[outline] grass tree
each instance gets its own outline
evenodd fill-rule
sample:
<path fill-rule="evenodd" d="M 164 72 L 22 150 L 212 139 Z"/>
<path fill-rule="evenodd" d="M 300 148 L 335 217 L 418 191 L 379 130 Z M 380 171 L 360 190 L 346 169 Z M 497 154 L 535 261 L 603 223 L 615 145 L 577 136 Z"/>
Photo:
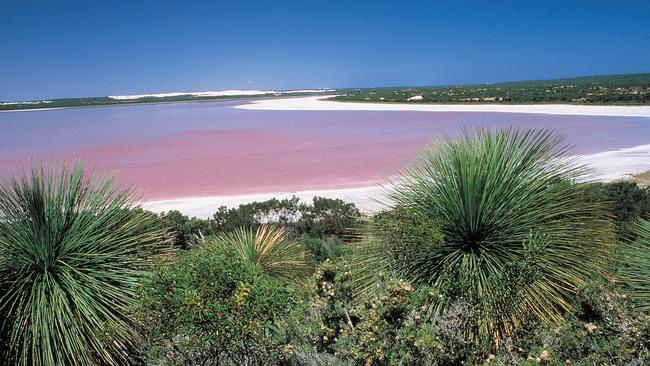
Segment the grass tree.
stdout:
<path fill-rule="evenodd" d="M 111 179 L 101 179 L 92 174 L 87 174 L 80 164 L 71 168 L 65 167 L 51 169 L 40 166 L 7 181 L 0 189 L 0 308 L 3 341 L 3 364 L 32 365 L 114 365 L 131 363 L 129 353 L 136 338 L 127 310 L 134 302 L 137 285 L 158 254 L 164 251 L 165 237 L 144 211 L 136 209 L 130 191 L 116 188 Z"/>
<path fill-rule="evenodd" d="M 650 315 L 650 220 L 646 219 L 641 219 L 633 225 L 637 237 L 635 241 L 624 245 L 622 250 L 621 263 L 619 264 L 620 280 L 629 292 L 633 306 L 638 310 Z"/>
<path fill-rule="evenodd" d="M 240 259 L 260 273 L 276 278 L 292 281 L 302 278 L 313 270 L 313 258 L 307 253 L 302 245 L 287 239 L 283 228 L 262 225 L 257 230 L 243 228 L 237 229 L 232 232 L 219 235 L 216 239 L 217 244 L 227 248 L 233 248 Z"/>
<path fill-rule="evenodd" d="M 586 202 L 575 180 L 582 178 L 587 171 L 570 156 L 571 148 L 555 131 L 544 129 L 519 129 L 506 128 L 492 132 L 488 130 L 464 131 L 460 138 L 451 138 L 422 153 L 417 161 L 397 182 L 391 198 L 397 207 L 411 211 L 414 217 L 426 218 L 426 224 L 436 226 L 442 236 L 429 244 L 414 240 L 408 249 L 400 242 L 400 254 L 389 259 L 393 269 L 417 285 L 426 285 L 441 293 L 441 300 L 431 306 L 438 314 L 460 301 L 469 306 L 470 315 L 466 330 L 468 338 L 496 342 L 508 335 L 525 319 L 552 322 L 560 319 L 562 311 L 570 309 L 572 297 L 578 289 L 596 276 L 602 275 L 614 238 L 611 223 L 597 204 Z M 379 238 L 378 242 L 389 249 L 393 242 Z M 394 253 L 394 250 L 381 250 L 377 253 Z M 384 264 L 387 258 L 380 258 Z"/>

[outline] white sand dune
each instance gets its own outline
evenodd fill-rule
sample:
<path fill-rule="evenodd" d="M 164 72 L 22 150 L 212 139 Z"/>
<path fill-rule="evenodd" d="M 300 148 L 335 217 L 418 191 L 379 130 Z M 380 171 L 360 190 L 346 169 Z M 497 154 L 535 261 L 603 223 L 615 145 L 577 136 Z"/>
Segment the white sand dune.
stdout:
<path fill-rule="evenodd" d="M 179 92 L 161 93 L 130 95 L 124 95 L 108 96 L 108 98 L 119 100 L 128 100 L 144 98 L 146 97 L 151 98 L 155 98 L 172 97 L 189 95 L 199 97 L 235 96 L 253 96 L 276 95 L 303 93 L 321 93 L 334 91 L 335 90 L 326 88 L 324 89 L 314 89 L 292 90 L 228 90 L 214 91 L 192 92 Z"/>
<path fill-rule="evenodd" d="M 228 96 L 239 96 L 262 95 L 275 93 L 275 91 L 269 90 L 224 90 L 220 91 L 189 92 L 152 93 L 152 94 L 124 95 L 108 96 L 108 98 L 119 100 L 129 100 L 143 98 L 147 97 L 152 98 L 174 97 L 179 96 L 189 95 L 201 97 Z"/>
<path fill-rule="evenodd" d="M 368 111 L 411 111 L 434 112 L 491 112 L 575 115 L 622 116 L 650 117 L 650 106 L 597 106 L 575 105 L 547 104 L 515 105 L 483 104 L 423 104 L 415 103 L 411 104 L 405 103 L 362 103 L 342 102 L 326 100 L 329 96 L 309 96 L 311 97 L 289 98 L 251 101 L 250 103 L 234 107 L 241 109 L 266 110 L 339 110 Z"/>

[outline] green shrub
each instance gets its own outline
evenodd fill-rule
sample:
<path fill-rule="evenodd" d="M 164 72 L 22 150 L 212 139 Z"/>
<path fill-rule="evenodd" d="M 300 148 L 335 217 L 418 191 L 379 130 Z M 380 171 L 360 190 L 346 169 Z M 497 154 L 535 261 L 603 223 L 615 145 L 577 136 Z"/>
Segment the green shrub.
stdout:
<path fill-rule="evenodd" d="M 627 294 L 609 290 L 602 284 L 597 283 L 580 290 L 575 304 L 576 314 L 567 314 L 564 322 L 557 326 L 549 326 L 541 325 L 527 329 L 508 349 L 502 349 L 492 363 L 497 364 L 528 364 L 532 365 L 541 363 L 551 365 L 644 365 L 650 358 L 650 317 L 643 314 L 637 314 L 628 307 Z"/>
<path fill-rule="evenodd" d="M 513 330 L 512 337 L 503 340 L 500 348 L 495 349 L 490 339 L 480 344 L 467 338 L 465 331 L 475 322 L 477 306 L 460 298 L 440 312 L 430 311 L 440 302 L 450 295 L 425 286 L 415 288 L 403 281 L 390 279 L 377 283 L 370 294 L 364 297 L 355 297 L 350 265 L 343 262 L 326 261 L 316 272 L 312 295 L 302 295 L 307 300 L 279 325 L 284 331 L 283 338 L 287 344 L 283 349 L 283 363 L 294 365 L 439 365 L 484 364 L 506 365 L 573 364 L 579 365 L 608 364 L 643 365 L 650 356 L 650 317 L 630 309 L 627 294 L 614 291 L 599 282 L 578 290 L 572 301 L 573 312 L 564 312 L 562 321 L 555 324 L 525 322 Z M 524 264 L 516 263 L 506 272 L 515 282 L 526 270 Z"/>
<path fill-rule="evenodd" d="M 440 245 L 444 241 L 443 236 L 438 224 L 432 221 L 430 217 L 422 215 L 403 206 L 398 205 L 389 210 L 383 211 L 373 216 L 372 229 L 374 236 L 378 238 L 379 249 L 384 253 L 390 253 L 387 257 L 390 261 L 389 265 L 394 272 L 401 273 L 406 272 L 411 264 L 411 259 L 416 256 L 422 251 L 427 251 L 423 248 L 434 248 Z"/>
<path fill-rule="evenodd" d="M 215 232 L 230 232 L 242 228 L 255 230 L 263 224 L 276 224 L 283 227 L 288 227 L 295 223 L 298 218 L 298 213 L 300 206 L 299 199 L 295 196 L 290 199 L 272 199 L 265 201 L 239 205 L 238 207 L 229 209 L 225 206 L 219 207 L 218 211 L 212 217 L 211 224 Z"/>
<path fill-rule="evenodd" d="M 255 229 L 264 224 L 277 225 L 285 228 L 289 236 L 296 238 L 306 235 L 314 237 L 325 238 L 331 236 L 342 236 L 357 224 L 361 214 L 354 204 L 346 203 L 339 199 L 332 199 L 321 197 L 314 197 L 311 204 L 301 203 L 296 196 L 289 199 L 279 200 L 275 199 L 247 204 L 243 204 L 236 208 L 228 209 L 222 206 L 213 216 L 211 222 L 213 232 L 229 232 L 241 228 L 250 228 Z"/>
<path fill-rule="evenodd" d="M 306 364 L 310 365 L 327 364 L 391 365 L 433 365 L 454 364 L 475 359 L 475 355 L 485 353 L 463 338 L 462 330 L 468 320 L 465 304 L 457 303 L 445 313 L 434 316 L 429 312 L 430 304 L 439 301 L 439 294 L 428 288 L 416 290 L 405 281 L 387 280 L 377 285 L 371 295 L 357 299 L 353 295 L 354 286 L 348 264 L 325 261 L 314 276 L 315 282 L 311 299 L 303 305 L 284 328 L 290 330 L 285 336 L 291 346 L 285 354 L 285 361 L 291 364 Z"/>
<path fill-rule="evenodd" d="M 315 259 L 319 264 L 327 260 L 335 260 L 341 256 L 345 251 L 339 238 L 333 236 L 326 238 L 317 238 L 309 236 L 303 236 L 300 241 L 304 247 Z"/>
<path fill-rule="evenodd" d="M 311 205 L 302 204 L 299 209 L 300 217 L 296 224 L 296 230 L 299 235 L 308 235 L 323 238 L 331 236 L 343 237 L 348 234 L 350 229 L 355 228 L 361 215 L 354 204 L 345 202 L 339 199 L 332 199 L 321 197 L 314 197 Z"/>
<path fill-rule="evenodd" d="M 159 214 L 158 224 L 160 228 L 168 230 L 172 237 L 174 246 L 181 249 L 189 249 L 204 242 L 207 238 L 222 233 L 229 233 L 242 228 L 254 230 L 263 225 L 270 225 L 284 228 L 289 238 L 296 240 L 306 236 L 323 239 L 323 243 L 331 244 L 330 238 L 336 237 L 342 240 L 349 230 L 354 228 L 358 225 L 361 215 L 359 211 L 354 204 L 346 203 L 341 200 L 318 197 L 314 197 L 311 204 L 301 203 L 296 196 L 289 199 L 272 199 L 265 201 L 242 204 L 235 208 L 219 207 L 216 213 L 209 219 L 191 218 L 175 210 Z"/>
<path fill-rule="evenodd" d="M 636 234 L 633 226 L 635 221 L 641 218 L 650 218 L 650 188 L 642 188 L 638 186 L 636 182 L 626 181 L 621 182 L 605 183 L 593 183 L 584 185 L 585 196 L 588 201 L 593 202 L 604 203 L 606 207 L 613 217 L 616 225 L 616 231 L 619 237 L 623 239 L 633 240 Z"/>
<path fill-rule="evenodd" d="M 156 228 L 153 217 L 132 205 L 130 192 L 117 189 L 110 179 L 99 179 L 85 174 L 81 164 L 69 169 L 63 167 L 55 171 L 36 166 L 27 174 L 9 181 L 0 190 L 0 296 L 0 313 L 5 346 L 2 356 L 2 364 L 35 365 L 72 365 L 127 364 L 134 361 L 131 353 L 138 339 L 127 310 L 134 302 L 138 283 L 150 268 L 157 255 L 164 251 L 165 238 L 162 231 Z"/>
<path fill-rule="evenodd" d="M 210 224 L 209 220 L 203 220 L 194 217 L 190 218 L 178 211 L 174 210 L 159 215 L 159 222 L 160 227 L 171 232 L 173 239 L 173 244 L 176 248 L 183 249 L 188 249 L 194 245 L 201 243 L 203 238 L 215 234 L 214 229 Z"/>
<path fill-rule="evenodd" d="M 276 330 L 273 322 L 289 312 L 294 305 L 294 291 L 284 283 L 264 276 L 243 262 L 234 250 L 213 244 L 207 244 L 197 249 L 181 253 L 177 262 L 170 266 L 161 265 L 151 278 L 144 284 L 140 303 L 135 312 L 142 323 L 147 342 L 144 346 L 148 349 L 148 363 L 156 365 L 261 365 L 270 363 L 281 353 L 283 344 L 273 335 Z"/>

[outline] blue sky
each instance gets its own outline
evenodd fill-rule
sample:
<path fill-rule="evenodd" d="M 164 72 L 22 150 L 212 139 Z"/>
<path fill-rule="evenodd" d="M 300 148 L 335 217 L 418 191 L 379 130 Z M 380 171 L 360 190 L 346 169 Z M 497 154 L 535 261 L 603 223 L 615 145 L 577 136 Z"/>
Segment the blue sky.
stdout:
<path fill-rule="evenodd" d="M 325 87 L 347 87 L 473 83 L 631 72 L 650 72 L 650 1 L 384 1 L 325 1 L 307 0 L 285 1 L 56 1 L 2 0 L 0 7 L 0 100 L 15 100 L 197 90 L 244 89 L 279 89 Z"/>

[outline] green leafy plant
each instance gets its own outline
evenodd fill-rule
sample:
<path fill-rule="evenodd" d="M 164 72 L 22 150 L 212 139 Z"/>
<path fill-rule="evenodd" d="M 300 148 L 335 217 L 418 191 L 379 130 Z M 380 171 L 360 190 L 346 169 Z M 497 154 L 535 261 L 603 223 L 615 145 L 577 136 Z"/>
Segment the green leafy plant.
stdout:
<path fill-rule="evenodd" d="M 567 313 L 565 321 L 560 325 L 537 324 L 526 328 L 513 342 L 496 353 L 496 358 L 489 359 L 494 365 L 585 365 L 645 365 L 650 356 L 650 316 L 630 310 L 627 294 L 615 290 L 605 283 L 595 282 L 580 290 L 576 298 L 574 313 Z"/>
<path fill-rule="evenodd" d="M 284 227 L 288 235 L 293 238 L 298 238 L 304 235 L 322 238 L 333 236 L 341 237 L 358 224 L 361 214 L 355 205 L 341 200 L 315 196 L 310 204 L 301 202 L 296 196 L 279 200 L 274 198 L 266 201 L 243 204 L 235 208 L 220 207 L 209 222 L 214 232 L 228 232 L 242 228 L 255 229 L 265 224 Z"/>
<path fill-rule="evenodd" d="M 582 177 L 587 169 L 575 164 L 570 155 L 571 148 L 559 134 L 547 129 L 533 129 L 521 130 L 506 128 L 493 132 L 482 130 L 473 131 L 464 130 L 460 138 L 448 140 L 422 154 L 416 164 L 403 175 L 391 196 L 396 205 L 412 211 L 415 217 L 424 217 L 439 229 L 444 240 L 426 245 L 416 242 L 401 253 L 408 254 L 395 258 L 397 273 L 417 285 L 427 285 L 443 293 L 448 289 L 463 285 L 462 289 L 434 305 L 439 313 L 461 298 L 474 306 L 473 319 L 465 330 L 469 339 L 490 339 L 497 344 L 525 319 L 532 318 L 547 322 L 560 321 L 562 311 L 571 309 L 571 299 L 577 289 L 596 276 L 602 275 L 614 241 L 612 225 L 598 203 L 586 202 L 581 191 L 573 181 Z M 530 256 L 526 277 L 511 281 L 516 266 Z M 380 239 L 375 241 L 390 248 L 394 241 Z M 375 251 L 390 254 L 390 250 Z"/>
<path fill-rule="evenodd" d="M 341 238 L 350 235 L 350 231 L 358 225 L 361 214 L 357 207 L 351 203 L 346 203 L 339 199 L 334 199 L 317 196 L 313 198 L 311 205 L 305 204 L 301 204 L 299 209 L 300 217 L 295 226 L 298 233 L 323 238 L 333 236 L 337 236 Z"/>
<path fill-rule="evenodd" d="M 301 206 L 299 198 L 293 197 L 280 200 L 273 198 L 269 200 L 244 204 L 229 209 L 225 206 L 219 207 L 217 211 L 213 216 L 210 223 L 214 227 L 215 231 L 222 232 L 229 232 L 243 228 L 248 229 L 256 229 L 264 224 L 274 224 L 279 226 L 288 227 L 294 224 L 298 218 L 298 212 Z"/>
<path fill-rule="evenodd" d="M 379 280 L 371 294 L 363 297 L 353 297 L 355 284 L 352 280 L 350 265 L 343 262 L 332 262 L 328 260 L 321 264 L 314 275 L 315 283 L 306 302 L 287 318 L 283 324 L 289 344 L 284 354 L 290 364 L 343 365 L 445 365 L 460 364 L 474 360 L 476 354 L 482 354 L 481 350 L 465 340 L 462 331 L 467 319 L 467 310 L 464 303 L 456 303 L 444 313 L 429 316 L 429 304 L 439 301 L 439 294 L 426 286 L 416 289 L 405 281 L 390 279 Z"/>
<path fill-rule="evenodd" d="M 252 267 L 246 265 L 233 248 L 223 247 L 210 242 L 198 248 L 187 251 L 181 251 L 177 261 L 170 265 L 161 264 L 143 285 L 139 304 L 134 310 L 143 327 L 148 364 L 160 365 L 259 365 L 272 364 L 281 351 L 284 341 L 274 336 L 276 331 L 275 322 L 289 312 L 295 304 L 293 289 L 284 282 L 262 275 Z"/>
<path fill-rule="evenodd" d="M 286 238 L 284 229 L 263 225 L 256 230 L 240 228 L 229 233 L 222 234 L 216 237 L 216 243 L 222 247 L 234 249 L 239 259 L 259 272 L 272 277 L 284 279 L 290 281 L 295 281 L 309 274 L 313 269 L 313 260 L 301 244 L 291 241 Z"/>
<path fill-rule="evenodd" d="M 3 358 L 4 364 L 35 365 L 59 365 L 128 364 L 132 359 L 128 353 L 137 338 L 127 311 L 134 301 L 138 282 L 147 272 L 158 254 L 163 254 L 166 237 L 152 222 L 152 216 L 134 207 L 131 191 L 116 188 L 110 179 L 97 179 L 91 175 L 87 175 L 81 165 L 76 165 L 71 169 L 64 167 L 57 170 L 34 166 L 30 173 L 10 180 L 0 188 L 0 273 L 0 309 L 3 332 L 7 337 Z"/>
<path fill-rule="evenodd" d="M 169 231 L 173 239 L 173 246 L 180 249 L 188 249 L 201 243 L 205 237 L 215 234 L 210 226 L 209 220 L 205 220 L 194 217 L 190 218 L 178 211 L 174 210 L 168 212 L 159 214 L 158 219 L 160 227 Z"/>
<path fill-rule="evenodd" d="M 650 214 L 650 188 L 642 188 L 636 182 L 630 181 L 618 181 L 620 182 L 602 183 L 592 183 L 584 185 L 585 199 L 595 202 L 602 202 L 608 210 L 613 216 L 617 234 L 622 240 L 632 240 L 636 237 L 635 222 L 640 218 L 648 218 Z"/>
<path fill-rule="evenodd" d="M 328 259 L 335 260 L 345 253 L 345 249 L 344 246 L 337 237 L 331 237 L 324 239 L 307 236 L 303 236 L 300 241 L 305 248 L 313 257 L 318 263 L 321 263 Z"/>

